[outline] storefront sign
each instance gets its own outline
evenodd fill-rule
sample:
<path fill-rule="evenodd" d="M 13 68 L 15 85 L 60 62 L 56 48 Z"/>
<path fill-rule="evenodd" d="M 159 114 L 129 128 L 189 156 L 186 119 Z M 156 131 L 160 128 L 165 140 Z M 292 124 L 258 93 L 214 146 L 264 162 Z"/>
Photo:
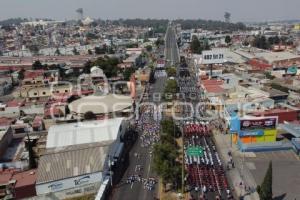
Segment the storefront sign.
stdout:
<path fill-rule="evenodd" d="M 55 191 L 59 190 L 63 188 L 63 183 L 59 182 L 55 183 L 54 183 L 48 186 L 48 187 L 51 191 Z"/>
<path fill-rule="evenodd" d="M 78 179 L 74 180 L 75 185 L 79 185 L 84 184 L 89 182 L 90 176 L 85 176 L 83 177 L 82 177 Z"/>
<path fill-rule="evenodd" d="M 276 126 L 277 122 L 277 118 L 272 117 L 272 118 L 253 119 L 242 119 L 240 125 L 240 130 L 258 129 L 274 129 Z"/>
<path fill-rule="evenodd" d="M 253 136 L 260 136 L 264 135 L 264 131 L 262 130 L 255 130 L 253 131 L 240 131 L 239 134 L 240 137 Z"/>

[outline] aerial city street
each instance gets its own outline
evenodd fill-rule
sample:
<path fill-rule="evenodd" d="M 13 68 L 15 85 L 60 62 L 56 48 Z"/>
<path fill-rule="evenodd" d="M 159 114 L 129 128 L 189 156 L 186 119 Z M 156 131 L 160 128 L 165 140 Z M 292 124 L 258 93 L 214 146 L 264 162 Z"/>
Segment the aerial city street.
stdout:
<path fill-rule="evenodd" d="M 194 1 L 167 0 L 163 1 L 125 0 L 117 3 L 96 1 L 62 0 L 58 5 L 58 1 L 47 1 L 27 0 L 26 3 L 8 0 L 2 0 L 0 4 L 0 199 L 57 200 L 248 200 L 300 200 L 300 35 L 299 0 L 291 0 L 283 6 L 281 1 L 276 0 L 271 4 L 256 0 L 243 2 L 238 1 L 218 2 L 204 0 Z"/>

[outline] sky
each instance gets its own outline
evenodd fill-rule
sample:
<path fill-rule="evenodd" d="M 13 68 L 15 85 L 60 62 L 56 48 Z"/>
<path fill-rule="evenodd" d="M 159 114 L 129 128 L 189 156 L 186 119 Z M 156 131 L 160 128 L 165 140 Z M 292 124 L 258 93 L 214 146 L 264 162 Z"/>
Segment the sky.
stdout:
<path fill-rule="evenodd" d="M 260 22 L 277 20 L 296 19 L 300 19 L 300 0 L 0 0 L 0 20 L 14 17 L 39 18 L 49 18 L 58 20 L 73 19 L 79 18 L 75 11 L 78 8 L 83 8 L 84 12 L 84 16 L 88 16 L 94 18 L 108 19 L 131 18 L 153 18 L 176 19 L 180 18 L 189 19 L 202 19 L 223 20 L 224 12 L 227 11 L 231 13 L 231 18 L 233 22 L 249 22 L 253 21 Z"/>

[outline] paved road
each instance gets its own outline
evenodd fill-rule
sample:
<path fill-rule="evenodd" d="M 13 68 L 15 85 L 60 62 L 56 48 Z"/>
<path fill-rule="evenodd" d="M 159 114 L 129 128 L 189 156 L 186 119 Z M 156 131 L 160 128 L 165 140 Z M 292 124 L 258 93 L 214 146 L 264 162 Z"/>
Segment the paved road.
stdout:
<path fill-rule="evenodd" d="M 178 47 L 177 42 L 176 35 L 174 27 L 170 26 L 167 29 L 165 39 L 165 57 L 168 65 L 174 65 L 179 63 L 179 59 L 180 59 Z"/>
<path fill-rule="evenodd" d="M 151 164 L 152 158 L 150 154 L 151 148 L 147 148 L 141 147 L 142 142 L 140 138 L 139 138 L 133 147 L 130 153 L 130 164 L 121 181 L 119 185 L 116 186 L 112 192 L 111 199 L 116 200 L 122 200 L 126 199 L 135 200 L 152 200 L 156 197 L 158 197 L 158 184 L 156 185 L 155 190 L 149 191 L 144 188 L 142 183 L 136 182 L 132 184 L 126 184 L 127 178 L 134 174 L 139 175 L 143 178 L 155 177 L 155 175 L 151 169 Z M 165 55 L 171 64 L 179 63 L 179 56 L 178 49 L 175 32 L 173 28 L 169 27 L 166 34 L 165 41 L 166 46 L 165 49 Z M 165 83 L 167 79 L 166 77 L 160 77 L 156 79 L 154 84 L 150 85 L 149 93 L 149 99 L 145 101 L 160 103 L 162 97 Z M 143 169 L 140 171 L 136 171 L 136 166 L 141 165 Z M 139 158 L 135 157 L 135 153 L 140 154 Z M 161 98 L 158 98 L 160 94 Z"/>
<path fill-rule="evenodd" d="M 122 200 L 126 199 L 139 200 L 152 200 L 157 197 L 158 191 L 158 185 L 156 185 L 155 190 L 149 191 L 144 188 L 142 183 L 136 182 L 132 184 L 126 184 L 126 179 L 130 176 L 135 174 L 139 175 L 143 178 L 155 177 L 155 175 L 151 169 L 151 161 L 152 157 L 150 155 L 151 148 L 149 147 L 147 148 L 141 147 L 142 140 L 139 138 L 132 149 L 130 153 L 130 165 L 127 170 L 120 184 L 113 190 L 112 195 L 112 200 Z M 157 79 L 155 83 L 151 87 L 149 94 L 149 102 L 153 102 L 152 93 L 159 93 L 163 91 L 164 82 L 167 79 L 162 77 Z M 141 165 L 143 169 L 140 171 L 136 171 L 136 165 Z M 141 154 L 138 159 L 134 154 L 136 153 Z"/>

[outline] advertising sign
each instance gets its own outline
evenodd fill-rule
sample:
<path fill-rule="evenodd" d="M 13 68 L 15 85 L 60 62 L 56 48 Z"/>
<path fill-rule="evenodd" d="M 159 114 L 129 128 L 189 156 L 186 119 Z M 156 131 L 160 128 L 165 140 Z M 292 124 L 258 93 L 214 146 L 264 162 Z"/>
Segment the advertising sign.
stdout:
<path fill-rule="evenodd" d="M 252 131 L 240 131 L 239 134 L 240 137 L 253 136 L 260 136 L 264 135 L 264 131 L 262 130 L 254 130 Z"/>
<path fill-rule="evenodd" d="M 268 118 L 250 119 L 241 119 L 240 128 L 240 130 L 259 129 L 272 129 L 276 128 L 277 120 L 278 119 L 274 117 L 270 117 Z"/>
<path fill-rule="evenodd" d="M 95 173 L 91 173 L 91 174 L 74 177 L 66 178 L 68 179 L 59 180 L 51 182 L 45 183 L 37 183 L 36 186 L 37 193 L 38 195 L 65 190 L 73 188 L 76 188 L 84 186 L 90 184 L 101 182 L 102 178 L 102 174 L 101 172 L 97 172 Z"/>
<path fill-rule="evenodd" d="M 213 49 L 215 50 L 203 51 L 202 54 L 202 63 L 205 64 L 221 64 L 225 62 L 224 59 L 224 51 L 221 49 Z"/>

